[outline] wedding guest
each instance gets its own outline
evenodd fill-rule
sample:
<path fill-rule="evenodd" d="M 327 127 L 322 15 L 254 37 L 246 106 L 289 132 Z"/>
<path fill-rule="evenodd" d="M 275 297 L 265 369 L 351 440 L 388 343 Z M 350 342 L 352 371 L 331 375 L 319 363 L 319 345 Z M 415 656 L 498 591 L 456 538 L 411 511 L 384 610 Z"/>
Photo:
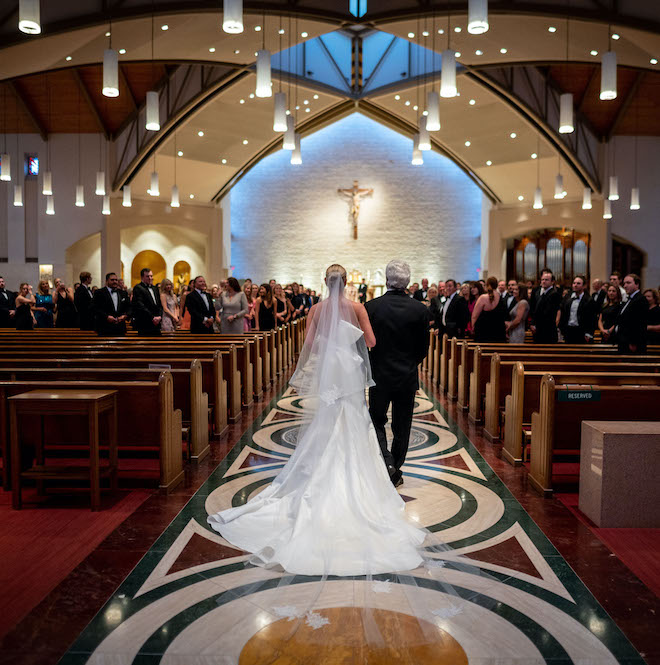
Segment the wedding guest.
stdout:
<path fill-rule="evenodd" d="M 273 297 L 272 291 L 269 284 L 264 283 L 259 288 L 259 296 L 256 301 L 254 313 L 255 315 L 255 330 L 265 331 L 274 329 L 276 324 L 275 319 L 275 303 Z"/>
<path fill-rule="evenodd" d="M 60 328 L 77 328 L 79 324 L 78 320 L 78 316 L 75 305 L 75 296 L 72 288 L 67 288 L 62 280 L 56 280 L 55 285 L 56 287 L 53 296 L 53 300 L 56 311 L 55 327 Z"/>
<path fill-rule="evenodd" d="M 186 296 L 186 307 L 190 314 L 190 330 L 192 334 L 211 334 L 215 331 L 213 325 L 216 318 L 216 311 L 210 294 L 206 290 L 207 286 L 204 276 L 198 276 L 193 281 L 193 290 Z"/>
<path fill-rule="evenodd" d="M 514 343 L 519 344 L 525 342 L 525 328 L 530 306 L 527 297 L 527 288 L 525 284 L 521 283 L 515 283 L 511 289 L 514 300 L 514 304 L 508 311 L 508 319 L 505 323 L 509 343 Z"/>
<path fill-rule="evenodd" d="M 460 285 L 459 293 L 465 300 L 465 301 L 469 303 L 470 297 L 470 282 L 466 282 Z"/>
<path fill-rule="evenodd" d="M 304 315 L 306 300 L 300 290 L 299 284 L 293 281 L 292 285 L 292 294 L 293 292 L 292 300 L 293 310 L 294 308 L 293 319 L 298 318 Z"/>
<path fill-rule="evenodd" d="M 575 275 L 573 282 L 573 292 L 562 301 L 557 317 L 557 323 L 566 343 L 572 344 L 587 343 L 593 341 L 593 336 L 597 321 L 596 303 L 590 299 L 587 289 L 586 278 L 581 275 Z"/>
<path fill-rule="evenodd" d="M 505 297 L 505 302 L 508 313 L 514 307 L 517 301 L 514 295 L 514 290 L 518 283 L 514 279 L 507 281 L 507 289 Z"/>
<path fill-rule="evenodd" d="M 469 290 L 468 309 L 470 316 L 467 326 L 466 333 L 471 336 L 473 335 L 472 320 L 472 315 L 478 298 L 485 293 L 481 281 L 473 281 L 469 283 Z"/>
<path fill-rule="evenodd" d="M 427 299 L 427 295 L 429 287 L 429 282 L 427 278 L 423 278 L 421 282 L 421 288 L 419 285 L 413 296 L 417 300 L 421 302 Z"/>
<path fill-rule="evenodd" d="M 243 318 L 247 315 L 249 310 L 247 299 L 240 287 L 238 280 L 234 277 L 227 278 L 227 288 L 219 297 L 221 308 L 221 332 L 224 334 L 239 334 L 244 332 L 244 325 Z"/>
<path fill-rule="evenodd" d="M 649 304 L 647 323 L 647 345 L 660 345 L 660 306 L 658 292 L 653 289 L 646 289 L 643 294 Z"/>
<path fill-rule="evenodd" d="M 32 330 L 36 324 L 32 310 L 36 303 L 36 299 L 32 292 L 32 286 L 24 282 L 20 284 L 19 291 L 16 297 L 16 310 L 14 319 L 16 330 Z"/>
<path fill-rule="evenodd" d="M 592 282 L 592 291 L 591 298 L 596 304 L 597 311 L 599 314 L 605 304 L 607 297 L 607 291 L 606 286 L 602 280 L 596 278 Z"/>
<path fill-rule="evenodd" d="M 640 293 L 641 281 L 637 274 L 629 274 L 624 277 L 623 286 L 629 299 L 623 303 L 618 315 L 615 328 L 618 338 L 618 352 L 625 354 L 645 354 L 647 347 L 647 322 L 649 305 L 647 299 Z"/>
<path fill-rule="evenodd" d="M 617 344 L 615 332 L 616 319 L 621 307 L 621 295 L 617 286 L 613 285 L 609 285 L 606 292 L 606 300 L 598 318 L 598 327 L 601 332 L 601 343 Z"/>
<path fill-rule="evenodd" d="M 220 285 L 214 284 L 212 287 L 210 292 L 216 315 L 213 326 L 215 332 L 220 333 L 221 331 L 221 317 L 222 307 L 221 294 L 226 293 L 227 284 L 227 280 L 221 280 Z"/>
<path fill-rule="evenodd" d="M 545 268 L 542 272 L 540 286 L 535 289 L 530 300 L 531 322 L 530 328 L 534 336 L 534 342 L 543 344 L 554 343 L 558 341 L 556 316 L 561 302 L 561 292 L 554 286 L 555 280 L 553 272 Z"/>
<path fill-rule="evenodd" d="M 130 303 L 128 296 L 118 289 L 118 279 L 116 273 L 106 273 L 106 284 L 104 288 L 97 289 L 94 293 L 94 300 L 93 304 L 96 320 L 96 331 L 99 336 L 126 336 L 126 321 L 129 317 Z"/>
<path fill-rule="evenodd" d="M 468 304 L 460 295 L 457 290 L 456 282 L 452 279 L 445 280 L 445 289 L 446 299 L 442 306 L 439 317 L 435 326 L 438 334 L 441 338 L 446 332 L 449 338 L 463 338 L 470 316 Z"/>
<path fill-rule="evenodd" d="M 161 331 L 168 332 L 174 332 L 180 323 L 179 307 L 176 296 L 174 292 L 174 286 L 172 281 L 168 279 L 164 279 L 161 284 L 160 297 L 163 315 L 161 321 Z"/>
<path fill-rule="evenodd" d="M 500 292 L 497 279 L 491 276 L 486 280 L 486 293 L 479 296 L 472 313 L 471 321 L 475 342 L 506 342 L 505 320 L 506 316 L 506 308 L 503 297 Z"/>
<path fill-rule="evenodd" d="M 617 271 L 613 271 L 610 276 L 609 281 L 610 284 L 615 286 L 620 290 L 622 303 L 626 302 L 628 298 L 626 291 L 621 283 L 621 273 Z"/>
<path fill-rule="evenodd" d="M 91 286 L 92 278 L 91 273 L 85 271 L 80 273 L 80 285 L 75 289 L 74 296 L 74 302 L 79 318 L 79 326 L 81 330 L 95 330 L 95 324 L 93 306 L 93 294 Z"/>
<path fill-rule="evenodd" d="M 194 280 L 190 280 L 187 285 L 183 286 L 181 291 L 182 291 L 180 298 L 180 330 L 190 330 L 190 314 L 187 310 L 185 304 L 187 296 L 193 289 Z"/>
<path fill-rule="evenodd" d="M 162 307 L 159 289 L 153 283 L 153 273 L 151 269 L 147 268 L 143 268 L 140 273 L 141 281 L 133 288 L 132 311 L 134 324 L 140 336 L 159 336 L 161 331 L 162 311 Z M 118 287 L 119 293 L 122 293 L 122 289 Z"/>
<path fill-rule="evenodd" d="M 54 319 L 54 306 L 53 299 L 48 282 L 45 279 L 38 282 L 38 292 L 35 297 L 36 301 L 34 308 L 36 323 L 36 328 L 52 328 Z"/>
<path fill-rule="evenodd" d="M 6 290 L 4 277 L 0 276 L 0 328 L 15 328 L 16 300 L 16 294 L 8 290 Z"/>
<path fill-rule="evenodd" d="M 252 296 L 252 289 L 253 285 L 251 280 L 246 280 L 243 286 L 243 293 L 245 294 L 248 307 L 248 312 L 243 319 L 244 332 L 251 330 L 253 323 L 255 300 Z"/>
<path fill-rule="evenodd" d="M 292 305 L 285 295 L 281 284 L 276 284 L 273 293 L 276 308 L 275 313 L 278 325 L 284 324 L 290 320 L 293 311 L 293 307 Z"/>

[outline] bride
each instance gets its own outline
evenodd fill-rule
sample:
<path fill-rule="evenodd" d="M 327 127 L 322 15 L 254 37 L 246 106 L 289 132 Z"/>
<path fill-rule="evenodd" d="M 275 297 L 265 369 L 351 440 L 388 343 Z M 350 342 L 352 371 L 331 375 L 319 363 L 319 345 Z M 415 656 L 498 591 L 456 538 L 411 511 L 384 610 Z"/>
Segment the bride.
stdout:
<path fill-rule="evenodd" d="M 416 569 L 423 563 L 422 548 L 427 532 L 406 517 L 403 501 L 394 488 L 387 472 L 366 404 L 365 389 L 373 384 L 367 349 L 377 344 L 364 306 L 345 298 L 346 270 L 335 263 L 326 270 L 326 281 L 330 296 L 310 309 L 307 335 L 296 369 L 290 381 L 311 416 L 304 419 L 299 431 L 296 448 L 290 459 L 268 487 L 245 504 L 207 517 L 209 524 L 229 542 L 253 555 L 250 563 L 269 567 L 280 566 L 289 573 L 308 575 L 367 575 Z"/>

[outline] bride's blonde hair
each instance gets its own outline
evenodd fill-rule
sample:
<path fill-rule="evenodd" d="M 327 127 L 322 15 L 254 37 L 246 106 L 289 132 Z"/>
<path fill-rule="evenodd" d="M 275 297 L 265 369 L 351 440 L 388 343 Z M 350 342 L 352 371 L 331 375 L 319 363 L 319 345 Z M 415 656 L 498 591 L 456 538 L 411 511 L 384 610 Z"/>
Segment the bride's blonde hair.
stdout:
<path fill-rule="evenodd" d="M 326 273 L 326 278 L 332 273 L 340 273 L 340 274 L 345 285 L 347 281 L 347 273 L 344 267 L 339 264 L 332 264 L 327 268 Z"/>

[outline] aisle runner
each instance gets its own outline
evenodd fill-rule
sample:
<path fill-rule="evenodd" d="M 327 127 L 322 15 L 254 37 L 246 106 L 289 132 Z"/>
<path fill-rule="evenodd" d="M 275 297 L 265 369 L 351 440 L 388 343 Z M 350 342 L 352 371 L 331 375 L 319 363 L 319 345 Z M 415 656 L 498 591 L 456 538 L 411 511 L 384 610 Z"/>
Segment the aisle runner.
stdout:
<path fill-rule="evenodd" d="M 310 621 L 285 645 L 296 652 L 282 655 L 281 663 L 436 663 L 597 664 L 620 663 L 643 665 L 643 660 L 547 539 L 456 426 L 448 424 L 438 405 L 420 390 L 417 400 L 411 444 L 401 489 L 408 513 L 454 549 L 444 556 L 447 579 L 461 591 L 461 598 L 452 600 L 453 612 L 430 612 L 432 607 L 447 607 L 447 595 L 420 570 L 418 584 L 389 583 L 387 574 L 368 582 L 362 578 L 328 580 L 316 605 L 315 621 Z M 194 496 L 62 659 L 62 665 L 93 663 L 170 665 L 260 663 L 259 650 L 284 642 L 289 617 L 271 610 L 268 594 L 284 576 L 289 583 L 276 591 L 276 605 L 294 608 L 307 579 L 244 565 L 246 556 L 207 527 L 206 515 L 246 501 L 277 473 L 295 446 L 296 425 L 304 413 L 304 405 L 289 388 L 245 434 L 239 443 Z M 359 645 L 350 629 L 359 622 L 361 598 L 378 596 L 378 607 L 372 615 L 387 642 L 378 646 Z M 437 641 L 422 648 L 405 643 L 407 624 L 437 632 Z M 472 574 L 451 563 L 465 559 L 488 575 Z M 410 618 L 410 606 L 422 608 L 419 620 Z"/>

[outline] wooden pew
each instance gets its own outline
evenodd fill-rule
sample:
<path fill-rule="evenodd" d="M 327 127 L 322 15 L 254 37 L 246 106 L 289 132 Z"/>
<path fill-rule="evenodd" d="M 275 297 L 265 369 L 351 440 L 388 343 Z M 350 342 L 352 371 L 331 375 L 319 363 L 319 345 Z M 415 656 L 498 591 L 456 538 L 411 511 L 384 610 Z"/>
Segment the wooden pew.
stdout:
<path fill-rule="evenodd" d="M 168 491 L 174 489 L 184 478 L 182 455 L 182 411 L 174 409 L 172 375 L 166 371 L 160 373 L 157 381 L 0 381 L 0 442 L 4 463 L 3 473 L 8 472 L 8 397 L 34 389 L 73 388 L 106 389 L 117 390 L 118 426 L 118 435 L 120 459 L 120 472 L 122 454 L 141 452 L 146 455 L 157 453 L 160 461 L 159 487 Z M 53 419 L 46 431 L 51 443 L 55 437 L 66 445 L 58 446 L 66 450 L 75 444 L 76 440 L 85 441 L 86 430 L 77 432 L 70 421 L 58 426 L 57 419 Z M 66 434 L 61 431 L 62 425 L 66 427 Z M 145 409 L 145 404 L 152 406 Z M 7 479 L 5 487 L 9 484 Z"/>
<path fill-rule="evenodd" d="M 629 420 L 654 421 L 658 419 L 657 406 L 660 402 L 660 385 L 648 386 L 590 385 L 591 393 L 598 396 L 598 400 L 563 401 L 561 394 L 578 393 L 577 387 L 556 383 L 552 374 L 545 374 L 540 382 L 539 411 L 532 414 L 532 426 L 529 479 L 531 485 L 546 497 L 553 494 L 552 464 L 555 457 L 561 453 L 579 461 L 581 426 L 583 420 L 625 421 Z"/>
<path fill-rule="evenodd" d="M 532 356 L 524 360 L 525 372 L 536 371 L 551 371 L 554 375 L 558 372 L 612 372 L 619 373 L 623 372 L 660 373 L 660 357 L 632 356 L 635 360 L 631 362 L 627 356 L 614 356 L 604 359 L 599 356 L 587 356 L 582 360 L 574 355 L 557 355 L 555 359 L 538 361 Z M 494 353 L 491 358 L 490 371 L 490 378 L 485 387 L 484 436 L 491 442 L 499 439 L 501 414 L 506 405 L 506 396 L 512 393 L 513 375 L 520 360 L 501 361 L 500 353 Z M 519 391 L 528 388 L 521 385 Z M 536 391 L 536 386 L 531 386 L 532 391 Z M 648 358 L 639 362 L 638 358 Z"/>

